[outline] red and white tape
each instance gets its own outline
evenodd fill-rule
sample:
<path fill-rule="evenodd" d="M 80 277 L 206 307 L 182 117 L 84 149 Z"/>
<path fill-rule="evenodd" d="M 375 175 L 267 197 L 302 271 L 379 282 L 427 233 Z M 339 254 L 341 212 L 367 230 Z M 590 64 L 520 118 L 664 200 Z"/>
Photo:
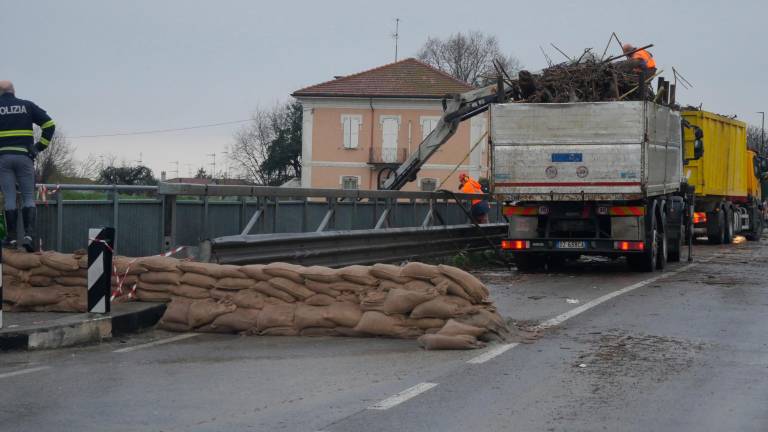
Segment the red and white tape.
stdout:
<path fill-rule="evenodd" d="M 56 194 L 61 190 L 61 186 L 57 184 L 54 188 L 49 189 L 47 185 L 38 185 L 38 200 L 47 205 L 48 203 L 48 195 Z"/>
<path fill-rule="evenodd" d="M 132 265 L 139 259 L 138 257 L 130 260 L 122 276 L 119 273 L 117 267 L 113 261 L 113 270 L 116 280 L 116 288 L 112 292 L 111 300 L 123 296 L 123 285 L 128 276 Z M 183 245 L 165 253 L 156 255 L 157 256 L 169 257 L 180 252 L 185 248 Z M 128 292 L 127 295 L 129 299 L 135 298 L 136 294 L 137 284 L 134 284 Z M 91 241 L 100 241 L 96 239 L 91 239 Z"/>

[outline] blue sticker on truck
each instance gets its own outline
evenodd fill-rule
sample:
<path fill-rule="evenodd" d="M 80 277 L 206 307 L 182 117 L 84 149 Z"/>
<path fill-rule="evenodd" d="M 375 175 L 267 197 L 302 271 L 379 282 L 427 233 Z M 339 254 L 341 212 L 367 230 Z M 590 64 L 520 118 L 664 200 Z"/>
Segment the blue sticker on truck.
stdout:
<path fill-rule="evenodd" d="M 582 153 L 551 153 L 551 162 L 583 162 L 583 157 Z"/>

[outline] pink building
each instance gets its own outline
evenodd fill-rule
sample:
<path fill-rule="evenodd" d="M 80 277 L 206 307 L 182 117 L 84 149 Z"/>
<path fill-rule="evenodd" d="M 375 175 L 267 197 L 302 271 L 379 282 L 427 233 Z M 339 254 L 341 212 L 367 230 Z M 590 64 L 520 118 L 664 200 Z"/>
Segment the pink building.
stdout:
<path fill-rule="evenodd" d="M 373 69 L 304 88 L 292 94 L 303 106 L 302 187 L 325 188 L 377 189 L 380 171 L 386 167 L 396 167 L 416 148 L 435 126 L 442 113 L 441 99 L 447 94 L 472 90 L 471 86 L 413 58 L 410 58 Z M 474 177 L 487 176 L 488 164 L 487 141 L 484 137 L 487 121 L 486 115 L 479 115 L 461 124 L 456 133 L 427 163 L 418 174 L 418 180 L 406 186 L 404 190 L 432 190 L 447 178 L 442 187 L 455 190 L 458 186 L 458 173 L 467 172 Z M 471 152 L 472 147 L 479 141 L 483 141 Z"/>

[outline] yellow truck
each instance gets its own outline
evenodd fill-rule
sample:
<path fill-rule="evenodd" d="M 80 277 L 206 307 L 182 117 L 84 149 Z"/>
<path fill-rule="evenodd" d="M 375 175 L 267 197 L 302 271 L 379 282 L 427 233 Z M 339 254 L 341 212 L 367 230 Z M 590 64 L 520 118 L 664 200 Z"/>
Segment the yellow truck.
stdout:
<path fill-rule="evenodd" d="M 689 185 L 695 187 L 693 222 L 695 236 L 706 236 L 711 244 L 731 243 L 735 234 L 741 234 L 749 240 L 758 240 L 763 229 L 764 221 L 763 216 L 764 204 L 761 199 L 760 178 L 766 174 L 766 161 L 747 148 L 746 131 L 747 127 L 744 122 L 702 110 L 683 110 L 682 118 L 694 127 L 684 129 L 685 164 L 683 170 Z M 696 128 L 703 132 L 704 152 L 700 158 L 693 160 L 695 133 Z"/>

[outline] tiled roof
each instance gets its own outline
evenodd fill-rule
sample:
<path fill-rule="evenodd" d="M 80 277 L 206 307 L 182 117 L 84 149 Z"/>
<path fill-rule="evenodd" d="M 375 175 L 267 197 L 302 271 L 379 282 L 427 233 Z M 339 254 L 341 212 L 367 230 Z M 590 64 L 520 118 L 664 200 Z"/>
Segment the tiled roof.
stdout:
<path fill-rule="evenodd" d="M 472 86 L 414 58 L 408 58 L 403 60 L 351 75 L 346 76 L 298 90 L 292 94 L 296 97 L 397 97 L 420 98 L 441 98 L 447 94 L 456 93 L 462 93 L 472 89 Z"/>

